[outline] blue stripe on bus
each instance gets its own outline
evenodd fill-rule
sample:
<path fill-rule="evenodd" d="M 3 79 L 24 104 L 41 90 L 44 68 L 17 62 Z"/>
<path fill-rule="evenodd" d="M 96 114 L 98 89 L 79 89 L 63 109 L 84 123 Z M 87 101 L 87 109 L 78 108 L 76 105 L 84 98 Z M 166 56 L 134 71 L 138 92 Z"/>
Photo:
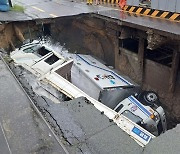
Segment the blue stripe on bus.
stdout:
<path fill-rule="evenodd" d="M 139 109 L 149 117 L 150 115 L 151 117 L 151 113 L 145 108 L 143 106 L 137 99 L 132 96 L 129 96 L 128 98 L 133 104 L 137 105 Z"/>
<path fill-rule="evenodd" d="M 110 73 L 114 75 L 118 78 L 123 82 L 127 84 L 128 85 L 133 85 L 131 83 L 126 80 L 122 77 L 118 75 L 112 71 L 99 67 L 92 64 L 91 64 L 79 55 L 77 54 L 78 57 L 82 60 L 89 65 L 94 67 L 105 71 Z"/>

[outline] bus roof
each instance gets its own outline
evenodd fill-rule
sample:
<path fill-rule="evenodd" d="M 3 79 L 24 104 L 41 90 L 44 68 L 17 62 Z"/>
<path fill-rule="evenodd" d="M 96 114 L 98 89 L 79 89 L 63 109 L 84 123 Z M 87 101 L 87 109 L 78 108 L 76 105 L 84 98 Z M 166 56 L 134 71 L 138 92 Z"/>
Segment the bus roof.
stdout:
<path fill-rule="evenodd" d="M 75 54 L 74 56 L 73 54 L 74 63 L 76 67 L 77 67 L 90 79 L 99 87 L 102 89 L 107 88 L 119 87 L 124 86 L 129 86 L 134 85 L 131 83 L 123 77 L 119 75 L 109 68 L 91 56 L 89 55 Z"/>

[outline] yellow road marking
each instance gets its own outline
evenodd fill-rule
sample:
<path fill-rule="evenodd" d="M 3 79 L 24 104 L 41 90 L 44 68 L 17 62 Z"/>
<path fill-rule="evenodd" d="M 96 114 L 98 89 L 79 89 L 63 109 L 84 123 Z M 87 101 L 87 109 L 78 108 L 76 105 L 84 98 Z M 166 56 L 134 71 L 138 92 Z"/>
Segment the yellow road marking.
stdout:
<path fill-rule="evenodd" d="M 176 13 L 174 14 L 168 19 L 173 20 L 179 16 L 180 15 Z"/>
<path fill-rule="evenodd" d="M 124 10 L 120 10 L 123 12 L 130 13 L 131 14 L 142 15 L 148 17 L 160 19 L 164 20 L 169 21 L 180 23 L 180 21 L 175 20 L 171 20 L 164 18 L 154 16 L 150 15 L 140 14 L 140 13 L 143 8 L 139 8 L 136 12 L 131 12 Z M 169 13 L 169 12 L 168 11 L 168 13 Z"/>
<path fill-rule="evenodd" d="M 111 0 L 112 5 L 114 2 L 114 0 Z"/>
<path fill-rule="evenodd" d="M 159 12 L 160 11 L 156 10 L 150 15 L 152 16 L 156 16 Z"/>
<path fill-rule="evenodd" d="M 123 10 L 126 10 L 128 7 L 129 6 L 125 6 Z"/>
<path fill-rule="evenodd" d="M 133 11 L 134 9 L 132 6 L 129 11 L 128 10 L 127 12 L 128 5 L 126 5 L 123 10 L 118 9 L 114 9 L 114 10 L 118 10 L 124 12 L 131 13 L 129 14 L 143 15 L 143 16 L 155 18 L 164 20 L 169 21 L 176 22 L 180 23 L 180 21 L 176 20 L 173 19 L 176 19 L 179 15 L 180 17 L 180 14 L 176 13 L 174 14 L 168 19 L 164 18 L 171 12 L 167 12 L 161 13 L 163 14 L 159 17 L 155 16 L 159 13 L 159 10 L 156 10 L 150 15 L 147 14 L 152 10 L 150 9 L 146 9 L 146 10 L 143 14 L 139 13 L 141 12 L 143 8 L 139 7 L 141 8 L 138 8 L 136 12 L 131 12 L 130 11 L 131 10 Z"/>
<path fill-rule="evenodd" d="M 141 15 L 154 18 L 165 20 L 169 21 L 176 22 L 180 23 L 180 21 L 174 20 L 175 19 L 180 15 L 180 14 L 176 13 L 173 15 L 168 19 L 164 18 L 171 12 L 165 12 L 159 17 L 155 16 L 159 13 L 159 10 L 156 10 L 150 15 L 147 14 L 152 10 L 150 9 L 146 9 L 146 10 L 143 14 L 139 13 L 141 12 L 143 8 L 138 8 L 136 12 L 133 12 L 127 11 L 128 6 L 126 5 L 123 10 L 120 11 L 125 12 L 132 14 Z M 118 10 L 120 9 L 116 9 L 114 10 Z M 131 8 L 132 10 L 132 7 Z"/>
<path fill-rule="evenodd" d="M 134 12 L 132 11 L 136 8 L 135 7 L 131 7 L 132 8 L 128 11 L 130 12 Z"/>
<path fill-rule="evenodd" d="M 159 17 L 164 18 L 169 14 L 169 12 L 165 12 Z"/>
<path fill-rule="evenodd" d="M 53 17 L 57 17 L 59 16 L 52 14 L 48 14 Z"/>
<path fill-rule="evenodd" d="M 164 18 L 153 16 L 149 15 L 145 15 L 137 13 L 132 12 L 131 14 L 143 15 L 144 16 L 158 19 L 162 19 L 163 20 L 176 22 L 180 23 L 180 21 L 172 20 L 171 20 Z M 125 11 L 123 12 L 127 12 L 129 11 Z"/>
<path fill-rule="evenodd" d="M 138 11 L 137 9 L 136 13 L 140 13 L 141 12 L 143 8 L 138 8 Z"/>
<path fill-rule="evenodd" d="M 152 9 L 146 9 L 146 11 L 142 14 L 147 15 L 150 11 Z"/>
<path fill-rule="evenodd" d="M 45 12 L 45 11 L 41 9 L 34 6 L 31 7 L 41 12 Z"/>

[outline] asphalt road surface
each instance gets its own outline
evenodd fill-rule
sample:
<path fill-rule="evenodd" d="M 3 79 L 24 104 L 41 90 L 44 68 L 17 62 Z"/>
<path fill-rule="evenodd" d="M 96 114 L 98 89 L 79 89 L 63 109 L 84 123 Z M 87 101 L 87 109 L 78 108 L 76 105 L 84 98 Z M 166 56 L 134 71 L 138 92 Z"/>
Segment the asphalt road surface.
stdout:
<path fill-rule="evenodd" d="M 165 33 L 169 33 L 175 35 L 177 38 L 180 34 L 180 23 L 157 18 L 148 17 L 139 15 L 130 14 L 126 12 L 121 11 L 118 7 L 112 7 L 112 6 L 108 4 L 104 5 L 86 5 L 86 1 L 80 0 L 30 0 L 32 1 L 26 0 L 14 0 L 14 5 L 15 3 L 17 4 L 24 7 L 24 13 L 10 11 L 8 12 L 0 12 L 0 21 L 21 21 L 37 19 L 52 18 L 60 17 L 73 16 L 82 14 L 93 13 L 107 18 L 114 19 L 120 22 L 124 25 L 127 23 L 129 24 L 133 24 L 133 27 L 140 28 L 140 29 L 145 28 L 150 28 L 154 29 L 159 30 Z"/>
<path fill-rule="evenodd" d="M 48 153 L 55 154 L 59 153 L 64 154 L 66 153 L 64 148 L 59 144 L 50 130 L 42 119 L 37 113 L 32 106 L 30 101 L 25 94 L 22 89 L 4 64 L 0 58 L 0 99 L 1 97 L 0 104 L 0 154 L 7 154 L 12 152 L 14 154 L 37 153 L 50 154 Z"/>

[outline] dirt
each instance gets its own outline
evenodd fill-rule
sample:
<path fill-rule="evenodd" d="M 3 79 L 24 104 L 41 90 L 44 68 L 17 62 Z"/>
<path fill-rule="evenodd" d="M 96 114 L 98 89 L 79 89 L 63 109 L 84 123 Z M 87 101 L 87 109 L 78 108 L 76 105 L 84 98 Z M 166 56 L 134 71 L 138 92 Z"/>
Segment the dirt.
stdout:
<path fill-rule="evenodd" d="M 52 38 L 62 43 L 66 43 L 65 47 L 69 50 L 69 51 L 74 52 L 93 55 L 105 61 L 110 65 L 114 65 L 114 52 L 112 52 L 114 49 L 113 43 L 113 39 L 111 37 L 110 38 L 106 32 L 106 28 L 104 23 L 105 22 L 94 19 L 92 21 L 87 17 L 86 16 L 82 18 L 72 19 L 70 18 L 56 21 L 52 26 L 51 31 L 52 29 Z"/>
<path fill-rule="evenodd" d="M 2 48 L 9 52 L 15 49 L 15 47 L 19 46 L 25 41 L 25 37 L 27 39 L 33 39 L 38 37 L 39 26 L 34 22 L 26 21 L 28 22 L 18 22 L 6 23 L 2 23 L 0 26 L 0 48 Z"/>

